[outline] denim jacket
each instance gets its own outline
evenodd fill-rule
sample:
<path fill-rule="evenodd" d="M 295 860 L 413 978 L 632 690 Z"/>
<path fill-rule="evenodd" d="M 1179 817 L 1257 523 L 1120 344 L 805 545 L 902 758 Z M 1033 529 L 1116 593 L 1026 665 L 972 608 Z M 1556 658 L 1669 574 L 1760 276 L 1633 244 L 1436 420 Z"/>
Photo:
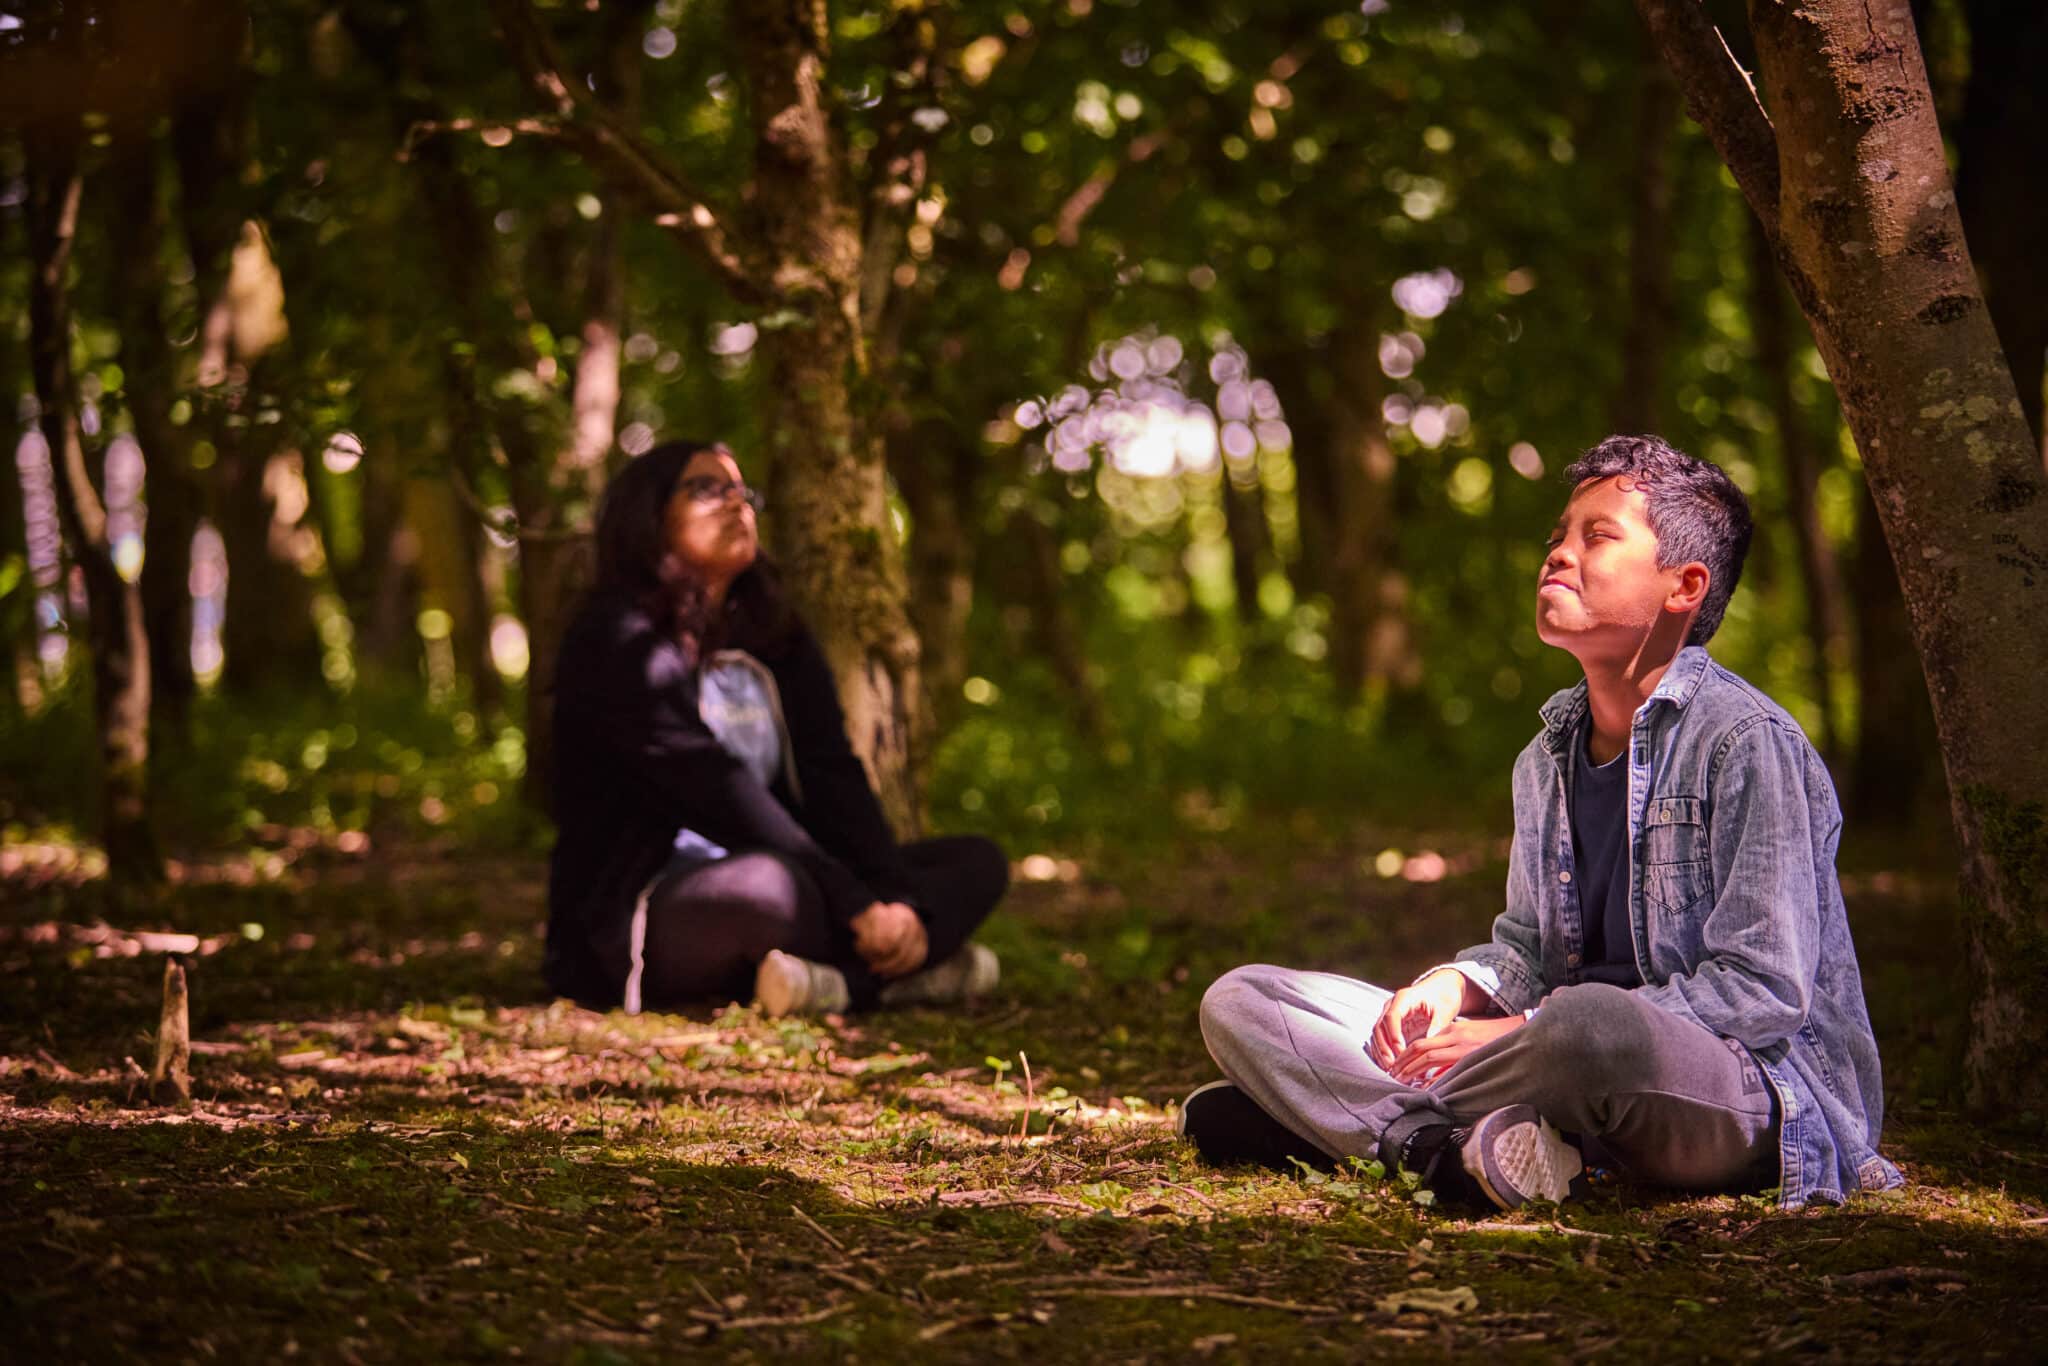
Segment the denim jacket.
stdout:
<path fill-rule="evenodd" d="M 1796 723 L 1766 696 L 1695 647 L 1686 647 L 1633 718 L 1628 756 L 1629 909 L 1641 992 L 1661 1008 L 1747 1047 L 1769 1079 L 1780 1107 L 1781 1204 L 1787 1208 L 1900 1185 L 1900 1172 L 1876 1151 L 1883 1113 L 1880 1068 L 1834 862 L 1842 822 L 1829 774 Z M 1504 906 L 1489 943 L 1463 951 L 1454 965 L 1505 1013 L 1523 1012 L 1555 988 L 1580 982 L 1584 943 L 1567 800 L 1569 777 L 1589 710 L 1585 682 L 1553 696 L 1541 711 L 1544 729 L 1518 757 L 1513 776 L 1515 828 Z"/>

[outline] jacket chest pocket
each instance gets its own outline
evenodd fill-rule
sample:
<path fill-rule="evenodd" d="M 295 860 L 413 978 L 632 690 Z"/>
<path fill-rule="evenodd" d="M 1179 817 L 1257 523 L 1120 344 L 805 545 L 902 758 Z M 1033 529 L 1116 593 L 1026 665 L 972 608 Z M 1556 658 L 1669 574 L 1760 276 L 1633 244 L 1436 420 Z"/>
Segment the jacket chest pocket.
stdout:
<path fill-rule="evenodd" d="M 1666 796 L 1652 799 L 1645 810 L 1641 851 L 1646 899 L 1650 906 L 1667 915 L 1678 915 L 1712 894 L 1711 863 L 1702 802 L 1699 798 Z"/>

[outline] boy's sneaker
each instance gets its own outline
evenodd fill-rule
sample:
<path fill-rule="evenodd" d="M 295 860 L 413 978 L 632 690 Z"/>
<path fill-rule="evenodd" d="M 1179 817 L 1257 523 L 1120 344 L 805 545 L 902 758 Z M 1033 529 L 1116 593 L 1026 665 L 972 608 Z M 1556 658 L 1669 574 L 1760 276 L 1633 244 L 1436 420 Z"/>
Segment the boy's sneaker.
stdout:
<path fill-rule="evenodd" d="M 953 1004 L 987 995 L 995 989 L 1000 977 L 999 960 L 992 950 L 971 941 L 954 955 L 943 962 L 887 984 L 879 992 L 879 1002 L 886 1007 Z"/>
<path fill-rule="evenodd" d="M 1216 1165 L 1254 1164 L 1284 1172 L 1294 1172 L 1296 1161 L 1327 1170 L 1334 1165 L 1328 1156 L 1273 1118 L 1239 1088 L 1225 1079 L 1199 1087 L 1182 1100 L 1177 1130 L 1192 1140 L 1205 1160 Z"/>
<path fill-rule="evenodd" d="M 1483 1117 L 1464 1138 L 1459 1149 L 1463 1171 L 1494 1206 L 1511 1210 L 1531 1201 L 1561 1202 L 1569 1196 L 1584 1170 L 1582 1154 L 1528 1104 L 1501 1107 Z"/>
<path fill-rule="evenodd" d="M 778 950 L 771 950 L 762 960 L 756 971 L 755 1000 L 765 1017 L 776 1018 L 802 1013 L 826 1013 L 844 1011 L 849 1003 L 849 992 L 844 976 L 836 968 L 796 957 Z"/>

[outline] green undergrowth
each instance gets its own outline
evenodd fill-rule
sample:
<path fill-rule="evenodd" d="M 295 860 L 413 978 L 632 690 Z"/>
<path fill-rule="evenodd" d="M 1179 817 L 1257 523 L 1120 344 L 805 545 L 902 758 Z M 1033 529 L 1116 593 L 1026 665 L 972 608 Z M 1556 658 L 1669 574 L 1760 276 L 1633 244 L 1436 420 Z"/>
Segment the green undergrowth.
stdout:
<path fill-rule="evenodd" d="M 1002 990 L 968 1009 L 772 1022 L 736 1005 L 629 1019 L 547 1001 L 538 990 L 541 866 L 528 855 L 457 853 L 416 839 L 312 856 L 246 884 L 195 860 L 154 906 L 113 909 L 88 885 L 6 881 L 0 926 L 0 1316 L 25 1359 L 654 1361 L 695 1354 L 745 1360 L 1326 1359 L 2032 1359 L 2048 1257 L 2048 1148 L 2036 1122 L 1986 1130 L 1957 1117 L 1950 1082 L 1960 1008 L 1952 883 L 1902 872 L 1852 871 L 1847 881 L 1893 1100 L 1886 1145 L 1910 1179 L 1904 1192 L 1790 1215 L 1753 1196 L 1682 1200 L 1632 1186 L 1603 1187 L 1582 1203 L 1483 1219 L 1422 1205 L 1400 1181 L 1362 1170 L 1286 1175 L 1206 1168 L 1173 1130 L 1177 1098 L 1213 1075 L 1194 1021 L 1203 986 L 1231 964 L 1258 958 L 1399 979 L 1485 932 L 1503 874 L 1499 840 L 1470 832 L 1293 819 L 1146 845 L 1020 848 L 1019 882 L 986 934 L 1006 965 Z M 174 929 L 203 937 L 191 967 L 195 1104 L 154 1109 L 145 1099 L 163 962 L 131 933 Z"/>

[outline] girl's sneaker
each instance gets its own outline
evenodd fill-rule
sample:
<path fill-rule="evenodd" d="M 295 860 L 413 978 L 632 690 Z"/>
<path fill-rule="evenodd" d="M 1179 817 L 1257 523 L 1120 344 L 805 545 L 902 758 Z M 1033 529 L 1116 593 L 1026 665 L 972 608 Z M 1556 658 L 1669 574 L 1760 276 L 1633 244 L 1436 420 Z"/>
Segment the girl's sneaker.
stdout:
<path fill-rule="evenodd" d="M 849 1003 L 849 993 L 845 978 L 838 969 L 772 949 L 761 961 L 756 974 L 756 1002 L 765 1016 L 775 1018 L 798 1014 L 821 1014 L 846 1010 Z"/>
<path fill-rule="evenodd" d="M 993 951 L 977 943 L 969 943 L 945 961 L 889 983 L 879 992 L 879 1003 L 886 1007 L 953 1004 L 987 995 L 995 989 L 1000 977 L 999 961 Z"/>

